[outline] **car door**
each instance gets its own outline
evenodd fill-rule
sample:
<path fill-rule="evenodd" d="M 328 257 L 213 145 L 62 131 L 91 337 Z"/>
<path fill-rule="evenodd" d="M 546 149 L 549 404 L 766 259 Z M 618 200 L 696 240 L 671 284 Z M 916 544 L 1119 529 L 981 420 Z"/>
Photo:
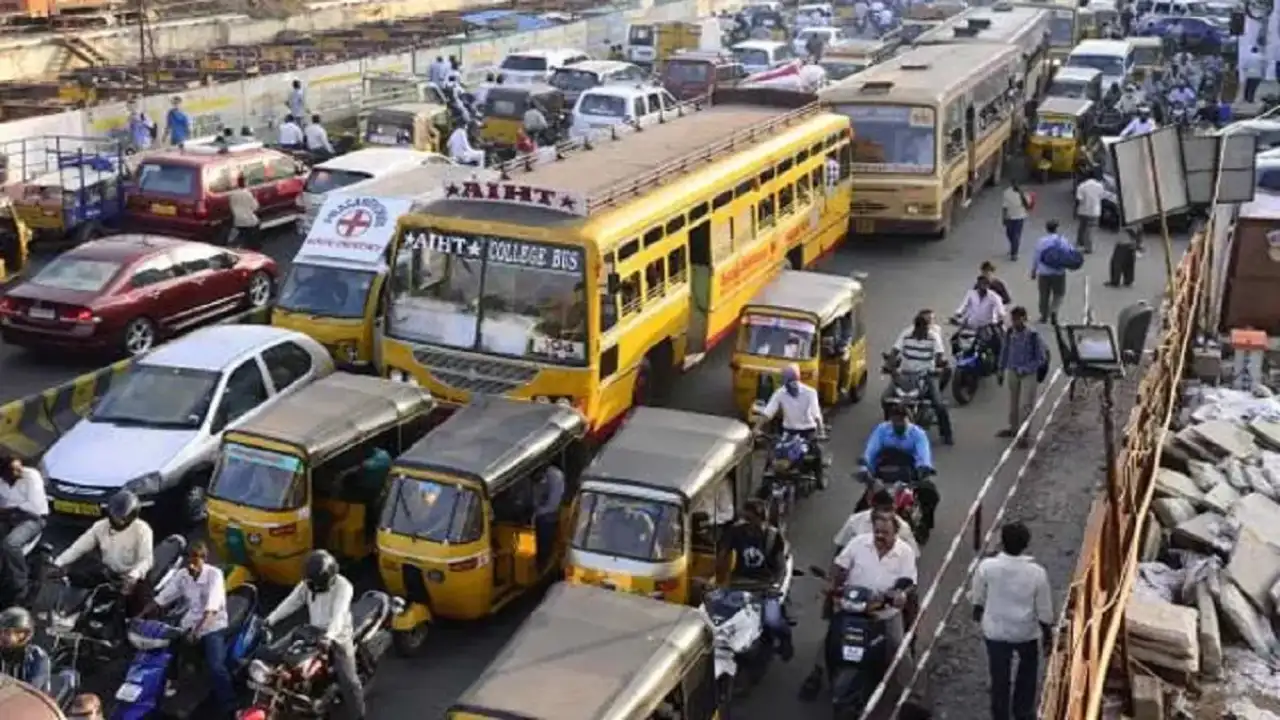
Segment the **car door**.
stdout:
<path fill-rule="evenodd" d="M 246 188 L 250 190 L 259 204 L 258 218 L 263 225 L 269 223 L 278 212 L 279 203 L 275 189 L 274 184 L 268 181 L 266 163 L 263 157 L 247 158 L 240 166 L 240 174 L 245 178 Z"/>
<path fill-rule="evenodd" d="M 191 314 L 191 321 L 196 322 L 214 313 L 219 300 L 221 291 L 214 266 L 213 257 L 218 253 L 214 248 L 193 244 L 176 247 L 170 254 L 180 279 L 186 286 L 185 291 Z"/>
<path fill-rule="evenodd" d="M 310 352 L 293 341 L 284 341 L 263 351 L 262 359 L 275 394 L 291 393 L 306 384 L 305 380 L 314 372 L 314 360 Z"/>
<path fill-rule="evenodd" d="M 648 114 L 657 114 L 662 110 L 662 106 L 660 93 L 655 91 L 647 94 Z"/>
<path fill-rule="evenodd" d="M 268 182 L 274 187 L 274 201 L 273 214 L 284 215 L 295 214 L 299 211 L 297 203 L 302 191 L 304 180 L 300 173 L 300 165 L 291 158 L 281 155 L 277 155 L 266 159 Z"/>
<path fill-rule="evenodd" d="M 192 314 L 192 307 L 196 302 L 195 297 L 181 277 L 172 257 L 167 253 L 160 253 L 149 257 L 135 265 L 128 283 L 128 295 L 135 316 L 144 316 L 154 319 L 164 332 L 171 333 L 186 327 Z"/>
<path fill-rule="evenodd" d="M 246 419 L 261 410 L 271 396 L 259 358 L 255 356 L 242 362 L 229 373 L 213 417 L 211 432 L 218 435 L 237 422 Z"/>
<path fill-rule="evenodd" d="M 638 122 L 647 115 L 646 102 L 642 95 L 637 95 L 633 101 L 633 117 L 627 119 L 631 121 Z"/>

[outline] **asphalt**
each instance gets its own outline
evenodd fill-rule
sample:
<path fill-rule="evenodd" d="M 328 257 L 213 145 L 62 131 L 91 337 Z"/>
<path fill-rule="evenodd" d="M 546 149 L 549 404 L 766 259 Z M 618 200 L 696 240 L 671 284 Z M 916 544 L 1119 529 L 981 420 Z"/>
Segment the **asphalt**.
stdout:
<path fill-rule="evenodd" d="M 952 313 L 984 260 L 994 261 L 1018 304 L 1035 305 L 1026 256 L 1016 264 L 1007 261 L 999 219 L 999 192 L 988 188 L 972 205 L 946 241 L 887 238 L 847 245 L 818 268 L 833 274 L 866 273 L 866 319 L 873 360 L 887 348 L 920 307 L 934 308 L 942 318 Z M 393 658 L 384 664 L 370 693 L 371 717 L 438 716 L 485 668 L 537 600 L 533 598 L 484 623 L 437 629 L 422 657 L 409 660 Z M 924 549 L 920 566 L 923 583 L 931 582 L 977 491 L 1007 445 L 993 435 L 1005 423 L 1006 395 L 989 382 L 970 406 L 951 409 L 957 438 L 955 447 L 935 449 L 942 499 L 935 536 Z M 828 563 L 832 536 L 854 506 L 856 490 L 848 476 L 879 413 L 874 400 L 885 385 L 882 377 L 872 374 L 868 402 L 836 412 L 828 452 L 833 458 L 836 483 L 823 495 L 801 505 L 791 530 L 798 566 Z M 802 705 L 795 697 L 823 631 L 816 602 L 820 586 L 814 578 L 799 578 L 794 589 L 797 655 L 791 664 L 774 663 L 763 684 L 742 701 L 735 717 L 751 720 L 782 717 L 824 716 L 824 705 Z M 1092 286 L 1092 304 L 1099 320 L 1113 319 L 1121 307 L 1136 300 L 1156 300 L 1164 284 L 1164 265 L 1158 241 L 1151 237 L 1147 254 L 1139 259 L 1137 285 L 1128 291 L 1102 288 L 1113 237 L 1103 232 L 1084 269 L 1073 274 L 1064 311 L 1066 317 L 1080 316 L 1085 275 Z M 720 347 L 677 385 L 675 405 L 683 409 L 720 414 L 732 414 L 728 347 Z M 0 402 L 30 394 L 67 380 L 92 367 L 55 364 L 0 345 Z M 1050 217 L 1070 222 L 1073 204 L 1069 182 L 1036 189 L 1039 198 L 1023 244 L 1033 243 Z M 971 556 L 966 539 L 938 597 L 947 598 Z M 268 241 L 267 251 L 283 263 L 296 250 L 297 240 L 278 235 Z M 1018 452 L 996 481 L 988 507 L 993 509 L 1022 458 Z M 925 609 L 923 641 L 927 642 L 942 607 Z"/>

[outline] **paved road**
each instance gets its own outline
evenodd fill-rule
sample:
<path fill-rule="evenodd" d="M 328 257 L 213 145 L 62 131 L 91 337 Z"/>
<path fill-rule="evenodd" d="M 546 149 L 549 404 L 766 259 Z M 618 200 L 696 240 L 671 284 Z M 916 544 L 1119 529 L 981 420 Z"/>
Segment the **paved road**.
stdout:
<path fill-rule="evenodd" d="M 930 307 L 949 314 L 984 260 L 995 259 L 1017 302 L 1034 304 L 1034 292 L 1024 261 L 1015 265 L 1001 260 L 1004 250 L 1000 230 L 998 193 L 989 189 L 975 203 L 950 239 L 938 243 L 889 239 L 844 248 L 821 269 L 834 273 L 867 272 L 867 320 L 873 357 L 886 348 L 919 307 Z M 461 628 L 441 628 L 424 656 L 413 661 L 393 660 L 385 666 L 370 697 L 375 717 L 437 716 L 484 669 L 532 605 L 532 600 L 487 623 Z M 972 499 L 1005 446 L 993 436 L 1004 420 L 1005 396 L 989 384 L 971 406 L 953 411 L 958 445 L 936 450 L 943 504 L 938 515 L 939 526 L 921 561 L 922 576 L 931 581 Z M 830 555 L 830 538 L 855 503 L 853 483 L 843 482 L 879 414 L 874 403 L 844 410 L 835 417 L 830 449 L 839 482 L 819 500 L 802 506 L 792 533 L 801 567 L 814 562 L 825 564 Z M 797 583 L 797 659 L 790 665 L 775 664 L 763 686 L 744 702 L 742 716 L 748 720 L 819 715 L 821 706 L 805 708 L 794 697 L 823 632 L 816 606 L 817 581 L 803 577 Z M 1111 319 L 1125 303 L 1156 296 L 1163 282 L 1163 261 L 1158 250 L 1140 259 L 1138 289 L 1126 291 L 1102 289 L 1111 239 L 1103 238 L 1085 270 L 1095 288 L 1092 301 L 1100 319 Z M 713 413 L 731 413 L 727 348 L 721 348 L 681 383 L 675 395 L 681 408 Z M 77 370 L 46 365 L 0 346 L 0 400 L 20 396 L 71 377 Z M 1049 217 L 1070 217 L 1069 185 L 1062 184 L 1042 190 L 1029 236 Z M 1075 274 L 1066 309 L 1069 317 L 1079 316 L 1084 272 Z M 269 244 L 271 253 L 281 259 L 291 256 L 295 243 L 280 237 Z M 948 580 L 953 584 L 970 557 L 962 553 Z M 883 387 L 883 379 L 873 375 L 869 397 L 875 398 Z M 926 612 L 926 625 L 936 622 L 937 611 Z M 1013 468 L 1001 474 L 1006 483 L 1013 476 Z"/>

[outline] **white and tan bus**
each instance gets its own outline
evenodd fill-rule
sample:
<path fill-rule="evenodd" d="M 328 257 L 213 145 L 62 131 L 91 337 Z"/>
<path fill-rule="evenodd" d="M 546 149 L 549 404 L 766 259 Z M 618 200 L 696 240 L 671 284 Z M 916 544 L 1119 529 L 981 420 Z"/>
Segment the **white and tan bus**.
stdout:
<path fill-rule="evenodd" d="M 1021 0 L 1011 3 L 1017 6 L 1022 6 L 1049 9 L 1051 13 L 1050 36 L 1050 56 L 1055 67 L 1064 63 L 1067 56 L 1081 39 L 1083 31 L 1079 16 L 1080 5 L 1078 0 Z"/>
<path fill-rule="evenodd" d="M 1012 148 L 1012 117 L 1021 105 L 1013 86 L 1021 71 L 1022 55 L 1015 46 L 991 44 L 921 45 L 823 90 L 819 95 L 829 110 L 849 116 L 854 130 L 852 232 L 856 235 L 896 233 L 947 236 L 959 211 L 986 183 L 999 181 L 1005 156 Z"/>
<path fill-rule="evenodd" d="M 1023 59 L 1023 71 L 1021 79 L 1024 84 L 1026 101 L 1038 100 L 1050 77 L 1049 45 L 1053 13 L 1049 8 L 1034 6 L 1013 6 L 1005 1 L 988 6 L 971 8 L 945 21 L 935 28 L 921 35 L 913 43 L 917 45 L 996 44 L 1016 46 L 1021 52 Z"/>

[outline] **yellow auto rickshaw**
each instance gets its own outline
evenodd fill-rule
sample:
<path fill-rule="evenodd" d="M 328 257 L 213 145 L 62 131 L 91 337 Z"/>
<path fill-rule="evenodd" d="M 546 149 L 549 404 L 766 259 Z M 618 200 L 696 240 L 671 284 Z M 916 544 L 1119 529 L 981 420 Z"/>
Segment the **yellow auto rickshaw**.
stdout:
<path fill-rule="evenodd" d="M 447 106 L 428 102 L 414 102 L 399 104 L 372 110 L 359 119 L 361 147 L 403 147 L 425 152 L 442 152 L 444 141 L 448 134 L 450 117 Z"/>
<path fill-rule="evenodd" d="M 562 126 L 565 109 L 564 92 L 550 85 L 534 84 L 517 86 L 497 85 L 489 88 L 485 97 L 483 112 L 484 122 L 480 132 L 481 143 L 489 147 L 504 148 L 514 147 L 523 128 L 525 114 L 531 106 L 540 110 L 553 130 L 558 133 Z"/>
<path fill-rule="evenodd" d="M 411 656 L 424 646 L 429 626 L 435 619 L 472 620 L 490 615 L 560 571 L 565 533 L 561 529 L 540 549 L 532 515 L 542 491 L 538 480 L 553 465 L 565 475 L 560 528 L 565 528 L 576 479 L 585 462 L 586 419 L 572 407 L 515 400 L 480 395 L 396 458 L 377 534 L 380 576 L 387 590 L 408 600 L 408 609 L 393 620 L 393 643 L 398 653 Z"/>
<path fill-rule="evenodd" d="M 1027 141 L 1026 159 L 1032 172 L 1043 182 L 1056 175 L 1069 175 L 1074 173 L 1084 154 L 1088 153 L 1090 144 L 1094 138 L 1094 104 L 1088 100 L 1051 97 L 1041 102 L 1036 112 L 1036 117 Z"/>
<path fill-rule="evenodd" d="M 336 373 L 302 388 L 226 432 L 209 487 L 208 512 L 209 537 L 220 556 L 232 566 L 226 577 L 229 588 L 255 578 L 283 586 L 299 582 L 306 555 L 314 548 L 326 548 L 342 561 L 359 561 L 373 553 L 372 515 L 382 494 L 390 459 L 429 430 L 435 404 L 428 392 L 415 386 L 370 376 Z"/>
<path fill-rule="evenodd" d="M 753 492 L 752 433 L 747 425 L 734 419 L 638 405 L 582 475 L 580 492 L 574 503 L 573 531 L 566 561 L 565 576 L 570 583 L 590 585 L 663 599 L 678 604 L 697 604 L 702 589 L 716 580 L 717 528 L 734 521 L 737 510 Z"/>
<path fill-rule="evenodd" d="M 700 611 L 641 597 L 632 597 L 596 588 L 559 584 L 553 587 L 496 658 L 447 711 L 448 720 L 504 720 L 571 717 L 583 720 L 625 720 L 668 717 L 661 708 L 679 708 L 677 716 L 683 720 L 713 720 L 720 716 L 723 694 L 715 691 L 714 635 L 710 624 Z"/>
<path fill-rule="evenodd" d="M 1134 82 L 1141 83 L 1149 77 L 1158 77 L 1163 73 L 1167 61 L 1164 40 L 1160 37 L 1144 37 L 1131 37 L 1127 39 L 1134 51 L 1134 66 L 1131 72 Z"/>
<path fill-rule="evenodd" d="M 862 310 L 864 295 L 861 283 L 849 277 L 797 270 L 785 270 L 743 307 L 738 326 L 738 336 L 731 363 L 735 404 L 744 417 L 750 418 L 767 403 L 779 384 L 778 379 L 783 369 L 793 363 L 799 366 L 803 382 L 817 389 L 823 406 L 831 407 L 846 398 L 855 403 L 860 398 L 868 380 L 867 343 Z"/>

